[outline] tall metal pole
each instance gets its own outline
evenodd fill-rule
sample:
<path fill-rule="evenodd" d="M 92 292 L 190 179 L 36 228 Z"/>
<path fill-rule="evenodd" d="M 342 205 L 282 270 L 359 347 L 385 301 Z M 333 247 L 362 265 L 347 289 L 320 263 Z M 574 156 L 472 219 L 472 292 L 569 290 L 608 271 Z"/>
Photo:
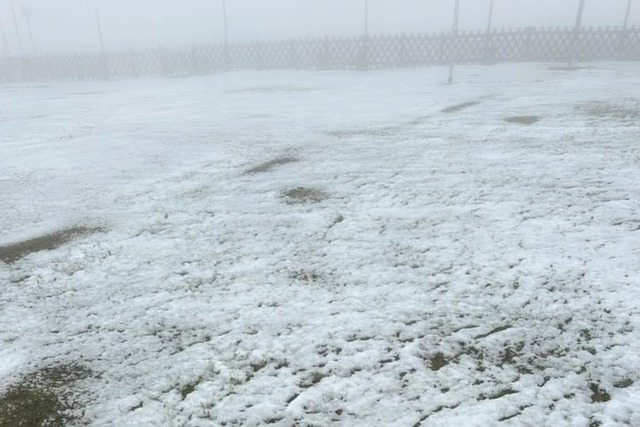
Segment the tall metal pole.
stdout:
<path fill-rule="evenodd" d="M 364 20 L 364 36 L 367 37 L 369 33 L 369 0 L 365 0 Z"/>
<path fill-rule="evenodd" d="M 228 23 L 227 13 L 226 0 L 222 0 L 223 11 L 224 31 L 224 39 L 225 45 L 228 45 L 229 40 Z"/>
<path fill-rule="evenodd" d="M 228 20 L 226 0 L 222 0 L 222 6 L 224 30 L 224 68 L 228 71 L 230 68 L 230 60 L 229 37 L 229 33 Z"/>
<path fill-rule="evenodd" d="M 8 43 L 5 32 L 4 27 L 1 21 L 0 22 L 0 35 L 2 36 L 3 46 L 3 51 L 6 57 L 10 57 L 11 55 L 10 49 Z"/>
<path fill-rule="evenodd" d="M 487 33 L 490 33 L 492 29 L 493 18 L 494 4 L 494 0 L 490 0 L 489 13 L 487 28 Z"/>
<path fill-rule="evenodd" d="M 102 28 L 99 11 L 96 7 L 95 12 L 95 16 L 97 27 L 99 38 L 101 49 L 101 51 L 105 52 L 105 47 Z"/>
<path fill-rule="evenodd" d="M 581 28 L 582 19 L 586 0 L 580 0 L 577 16 L 576 20 L 575 29 L 576 32 L 579 32 Z"/>
<path fill-rule="evenodd" d="M 21 55 L 24 55 L 23 47 L 22 42 L 22 38 L 19 29 L 18 21 L 16 15 L 14 5 L 12 1 L 11 6 L 11 8 L 13 19 L 15 29 L 18 43 L 19 51 Z"/>
<path fill-rule="evenodd" d="M 489 62 L 493 60 L 493 49 L 492 36 L 493 18 L 494 4 L 494 0 L 490 0 L 488 17 L 486 33 L 485 48 L 484 55 L 485 61 Z"/>
<path fill-rule="evenodd" d="M 451 62 L 449 72 L 448 84 L 453 84 L 454 67 L 455 63 L 455 59 L 452 55 L 454 54 L 453 49 L 455 46 L 455 41 L 458 34 L 459 20 L 460 4 L 460 0 L 455 0 L 455 4 L 453 26 L 451 37 L 452 42 L 449 48 L 450 50 L 449 54 L 451 58 Z"/>
<path fill-rule="evenodd" d="M 24 16 L 27 23 L 28 30 L 34 56 L 37 56 L 38 54 L 36 47 L 36 46 L 33 35 L 31 23 L 31 17 L 32 13 L 30 9 L 29 8 L 25 6 L 22 10 Z"/>
<path fill-rule="evenodd" d="M 632 6 L 632 1 L 634 0 L 628 0 L 628 2 L 625 17 L 623 27 L 623 31 L 626 31 L 628 28 L 629 19 Z"/>
<path fill-rule="evenodd" d="M 574 29 L 574 33 L 572 41 L 569 62 L 569 67 L 573 67 L 575 60 L 577 45 L 579 41 L 579 36 L 581 28 L 582 23 L 582 19 L 586 0 L 580 0 Z"/>
<path fill-rule="evenodd" d="M 622 28 L 619 37 L 618 49 L 618 53 L 621 58 L 624 58 L 626 53 L 628 33 L 628 27 L 631 9 L 632 7 L 632 0 L 628 0 L 625 16 Z"/>

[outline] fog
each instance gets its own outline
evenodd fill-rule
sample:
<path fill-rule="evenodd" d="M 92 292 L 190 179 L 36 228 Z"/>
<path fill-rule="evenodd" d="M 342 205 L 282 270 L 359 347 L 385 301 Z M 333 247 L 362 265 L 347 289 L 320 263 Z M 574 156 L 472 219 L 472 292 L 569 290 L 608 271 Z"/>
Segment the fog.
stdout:
<path fill-rule="evenodd" d="M 0 21 L 2 25 L 0 53 L 26 54 L 55 52 L 94 51 L 100 48 L 95 12 L 98 9 L 104 35 L 105 45 L 108 50 L 164 46 L 175 47 L 197 43 L 220 42 L 225 38 L 221 0 L 0 0 Z M 226 0 L 230 41 L 362 34 L 364 25 L 364 0 Z M 451 26 L 454 0 L 369 0 L 369 33 L 422 32 L 447 31 Z M 579 0 L 495 0 L 494 28 L 510 28 L 534 26 L 573 26 Z M 587 0 L 583 22 L 585 26 L 617 26 L 622 24 L 628 0 Z M 470 30 L 485 29 L 487 20 L 489 0 L 461 0 L 460 28 Z M 631 25 L 640 23 L 640 7 L 636 3 L 632 9 L 630 20 Z M 29 33 L 29 22 L 32 28 L 33 44 Z M 14 25 L 17 20 L 19 39 Z"/>

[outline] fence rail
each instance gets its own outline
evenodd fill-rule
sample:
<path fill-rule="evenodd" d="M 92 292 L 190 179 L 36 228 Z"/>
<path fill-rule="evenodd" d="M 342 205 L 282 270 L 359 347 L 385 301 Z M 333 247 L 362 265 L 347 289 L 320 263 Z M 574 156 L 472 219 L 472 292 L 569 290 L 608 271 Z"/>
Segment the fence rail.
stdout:
<path fill-rule="evenodd" d="M 187 49 L 173 50 L 162 48 L 122 52 L 28 57 L 12 57 L 0 59 L 0 82 L 98 80 L 161 76 L 170 77 L 206 74 L 231 70 L 251 70 L 300 69 L 320 70 L 353 69 L 361 70 L 417 67 L 429 65 L 504 62 L 514 61 L 559 62 L 573 59 L 578 62 L 610 60 L 640 60 L 640 27 L 625 28 L 588 28 L 577 32 L 571 29 L 523 29 L 486 32 L 473 32 L 429 34 L 402 34 L 360 37 L 323 38 L 279 41 L 221 44 L 195 45 Z"/>

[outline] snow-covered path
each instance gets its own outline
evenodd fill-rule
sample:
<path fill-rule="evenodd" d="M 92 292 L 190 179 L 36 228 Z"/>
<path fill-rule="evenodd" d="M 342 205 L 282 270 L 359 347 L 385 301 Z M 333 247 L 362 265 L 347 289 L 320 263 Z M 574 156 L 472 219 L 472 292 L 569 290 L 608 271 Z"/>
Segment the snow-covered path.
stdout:
<path fill-rule="evenodd" d="M 0 246 L 72 226 L 100 227 L 102 231 L 0 266 L 0 394 L 26 374 L 50 365 L 78 364 L 94 373 L 76 385 L 85 421 L 94 426 L 328 426 L 639 426 L 640 370 L 640 64 L 599 64 L 596 68 L 568 73 L 528 64 L 461 68 L 455 86 L 445 86 L 442 69 L 353 73 L 237 73 L 200 78 L 0 88 Z M 318 199 L 301 201 L 284 193 L 302 187 Z M 541 120 L 531 125 L 504 122 L 513 116 L 538 116 Z"/>

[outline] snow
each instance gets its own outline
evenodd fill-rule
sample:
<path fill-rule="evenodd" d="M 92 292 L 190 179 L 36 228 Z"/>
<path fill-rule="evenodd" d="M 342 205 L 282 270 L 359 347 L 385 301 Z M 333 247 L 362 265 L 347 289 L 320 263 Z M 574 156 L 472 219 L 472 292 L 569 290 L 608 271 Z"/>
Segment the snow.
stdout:
<path fill-rule="evenodd" d="M 554 71 L 541 64 L 459 67 L 455 85 L 444 85 L 446 71 L 442 68 L 369 72 L 246 72 L 185 79 L 0 86 L 0 246 L 81 224 L 102 229 L 53 250 L 33 253 L 12 264 L 0 264 L 0 394 L 28 373 L 49 365 L 76 363 L 95 373 L 74 386 L 83 397 L 84 420 L 89 426 L 323 425 L 522 426 L 638 426 L 637 404 L 640 391 L 640 247 L 639 136 L 640 64 L 608 63 L 573 72 Z M 289 204 L 281 192 L 296 187 L 319 188 L 329 196 L 324 201 Z M 244 172 L 280 156 L 298 159 L 260 173 Z M 543 119 L 530 126 L 506 123 L 504 117 L 534 115 Z M 606 403 L 592 400 L 592 384 L 611 395 Z M 589 115 L 588 105 L 607 105 L 612 114 Z M 445 108 L 472 101 L 479 102 L 451 114 Z"/>

